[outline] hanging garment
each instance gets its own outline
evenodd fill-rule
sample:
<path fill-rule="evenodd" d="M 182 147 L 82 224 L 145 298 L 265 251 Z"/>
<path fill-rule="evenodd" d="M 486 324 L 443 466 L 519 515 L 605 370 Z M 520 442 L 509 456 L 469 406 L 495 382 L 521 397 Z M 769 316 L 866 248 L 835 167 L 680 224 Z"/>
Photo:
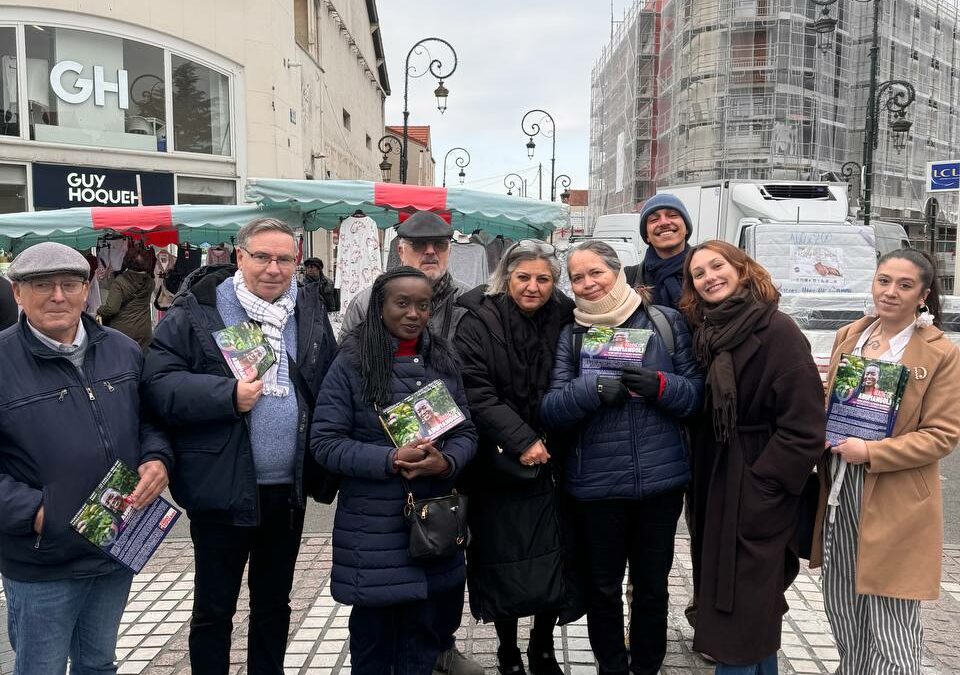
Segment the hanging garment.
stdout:
<path fill-rule="evenodd" d="M 487 251 L 484 246 L 474 243 L 459 243 L 455 242 L 451 244 L 448 269 L 453 277 L 471 288 L 487 283 L 489 275 Z"/>
<path fill-rule="evenodd" d="M 226 245 L 222 243 L 218 245 L 210 247 L 207 252 L 206 264 L 209 265 L 226 264 L 230 264 L 230 255 L 231 251 L 228 251 Z"/>
<path fill-rule="evenodd" d="M 339 232 L 338 249 L 335 280 L 335 287 L 341 291 L 341 311 L 345 311 L 354 297 L 362 290 L 370 286 L 383 269 L 377 226 L 374 220 L 368 217 L 348 217 L 342 221 Z"/>
<path fill-rule="evenodd" d="M 390 227 L 384 231 L 383 244 L 383 267 L 384 271 L 388 271 L 400 265 L 399 258 L 399 254 L 397 250 L 397 236 L 395 228 Z"/>
<path fill-rule="evenodd" d="M 165 312 L 172 304 L 175 296 L 166 288 L 165 281 L 167 275 L 175 266 L 177 257 L 167 247 L 154 247 L 156 255 L 156 263 L 154 268 L 155 292 L 153 303 L 153 309 L 152 318 L 155 325 Z"/>

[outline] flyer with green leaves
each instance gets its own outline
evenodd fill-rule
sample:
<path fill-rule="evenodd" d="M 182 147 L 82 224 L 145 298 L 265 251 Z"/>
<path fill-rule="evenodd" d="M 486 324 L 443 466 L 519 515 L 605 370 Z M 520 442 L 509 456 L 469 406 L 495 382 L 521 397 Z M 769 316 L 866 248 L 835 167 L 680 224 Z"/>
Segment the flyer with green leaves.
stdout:
<path fill-rule="evenodd" d="M 591 326 L 584 335 L 580 355 L 580 366 L 581 372 L 593 371 L 603 375 L 616 375 L 629 366 L 641 367 L 648 342 L 654 331 L 649 329 Z"/>
<path fill-rule="evenodd" d="M 833 445 L 845 438 L 858 438 L 866 440 L 878 440 L 889 437 L 892 433 L 909 373 L 906 367 L 897 363 L 844 354 L 841 358 L 830 395 L 827 424 L 827 440 Z"/>
<path fill-rule="evenodd" d="M 247 321 L 214 332 L 213 336 L 228 365 L 239 381 L 252 376 L 256 379 L 260 379 L 276 362 L 276 354 L 264 335 L 259 325 L 251 321 Z"/>
<path fill-rule="evenodd" d="M 417 439 L 432 440 L 440 436 L 465 420 L 465 416 L 456 403 L 444 383 L 438 378 L 395 404 L 383 409 L 380 413 L 381 424 L 397 448 L 401 447 Z"/>

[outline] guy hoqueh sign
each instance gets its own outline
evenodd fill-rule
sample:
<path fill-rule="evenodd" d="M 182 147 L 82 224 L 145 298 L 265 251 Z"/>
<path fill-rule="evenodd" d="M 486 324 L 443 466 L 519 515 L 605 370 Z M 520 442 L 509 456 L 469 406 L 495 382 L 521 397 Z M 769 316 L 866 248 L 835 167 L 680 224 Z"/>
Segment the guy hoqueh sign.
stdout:
<path fill-rule="evenodd" d="M 174 204 L 174 186 L 173 175 L 169 173 L 128 171 L 90 167 L 51 165 L 36 163 L 32 166 L 35 208 L 54 208 L 153 205 Z M 139 191 L 143 201 L 138 200 L 138 178 Z"/>

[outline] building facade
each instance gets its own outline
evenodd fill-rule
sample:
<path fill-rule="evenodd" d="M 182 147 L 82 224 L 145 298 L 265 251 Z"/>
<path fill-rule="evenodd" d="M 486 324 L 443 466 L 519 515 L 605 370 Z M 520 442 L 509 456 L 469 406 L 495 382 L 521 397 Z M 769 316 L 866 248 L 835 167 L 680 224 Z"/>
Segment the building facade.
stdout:
<path fill-rule="evenodd" d="M 435 186 L 436 162 L 432 154 L 431 128 L 428 124 L 418 126 L 408 126 L 408 161 L 407 184 Z M 402 125 L 385 127 L 385 134 L 397 140 L 390 142 L 391 151 L 384 156 L 391 165 L 389 172 L 382 179 L 388 182 L 400 183 L 400 155 L 402 143 L 403 129 Z"/>
<path fill-rule="evenodd" d="M 659 186 L 724 179 L 766 179 L 816 180 L 835 173 L 848 161 L 862 162 L 870 74 L 869 59 L 875 2 L 838 2 L 828 8 L 831 16 L 838 20 L 836 32 L 820 36 L 810 28 L 822 9 L 809 0 L 651 0 L 635 2 L 605 48 L 592 73 L 589 222 L 604 213 L 635 211 Z M 916 100 L 907 113 L 914 125 L 903 148 L 897 148 L 885 108 L 879 116 L 872 217 L 904 224 L 911 236 L 923 238 L 924 172 L 927 160 L 951 159 L 960 129 L 960 27 L 956 5 L 946 0 L 892 0 L 879 3 L 879 81 L 906 80 L 916 88 Z M 956 223 L 956 198 L 942 200 L 944 223 Z M 859 194 L 859 177 L 854 175 L 851 193 Z M 953 241 L 952 233 L 941 229 L 941 239 Z"/>
<path fill-rule="evenodd" d="M 374 0 L 250 0 L 227 3 L 210 0 L 169 0 L 160 4 L 111 0 L 95 3 L 73 0 L 9 1 L 0 7 L 0 212 L 81 206 L 242 202 L 246 177 L 378 179 L 379 154 L 374 145 L 383 127 L 383 102 L 390 92 Z"/>

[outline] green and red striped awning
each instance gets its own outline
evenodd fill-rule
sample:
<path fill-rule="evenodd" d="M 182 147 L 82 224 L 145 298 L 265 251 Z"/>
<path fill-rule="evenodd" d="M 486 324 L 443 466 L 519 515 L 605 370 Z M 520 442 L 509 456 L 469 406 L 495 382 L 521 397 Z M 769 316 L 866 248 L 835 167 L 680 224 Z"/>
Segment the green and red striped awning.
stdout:
<path fill-rule="evenodd" d="M 568 226 L 569 214 L 567 207 L 561 204 L 459 188 L 447 188 L 361 181 L 321 181 L 253 178 L 248 181 L 246 198 L 267 207 L 279 206 L 296 207 L 302 212 L 304 225 L 309 229 L 332 229 L 338 226 L 341 220 L 359 210 L 374 219 L 381 228 L 391 227 L 401 220 L 402 214 L 420 210 L 429 210 L 448 217 L 454 228 L 467 233 L 479 229 L 513 238 L 543 238 L 555 229 Z"/>

